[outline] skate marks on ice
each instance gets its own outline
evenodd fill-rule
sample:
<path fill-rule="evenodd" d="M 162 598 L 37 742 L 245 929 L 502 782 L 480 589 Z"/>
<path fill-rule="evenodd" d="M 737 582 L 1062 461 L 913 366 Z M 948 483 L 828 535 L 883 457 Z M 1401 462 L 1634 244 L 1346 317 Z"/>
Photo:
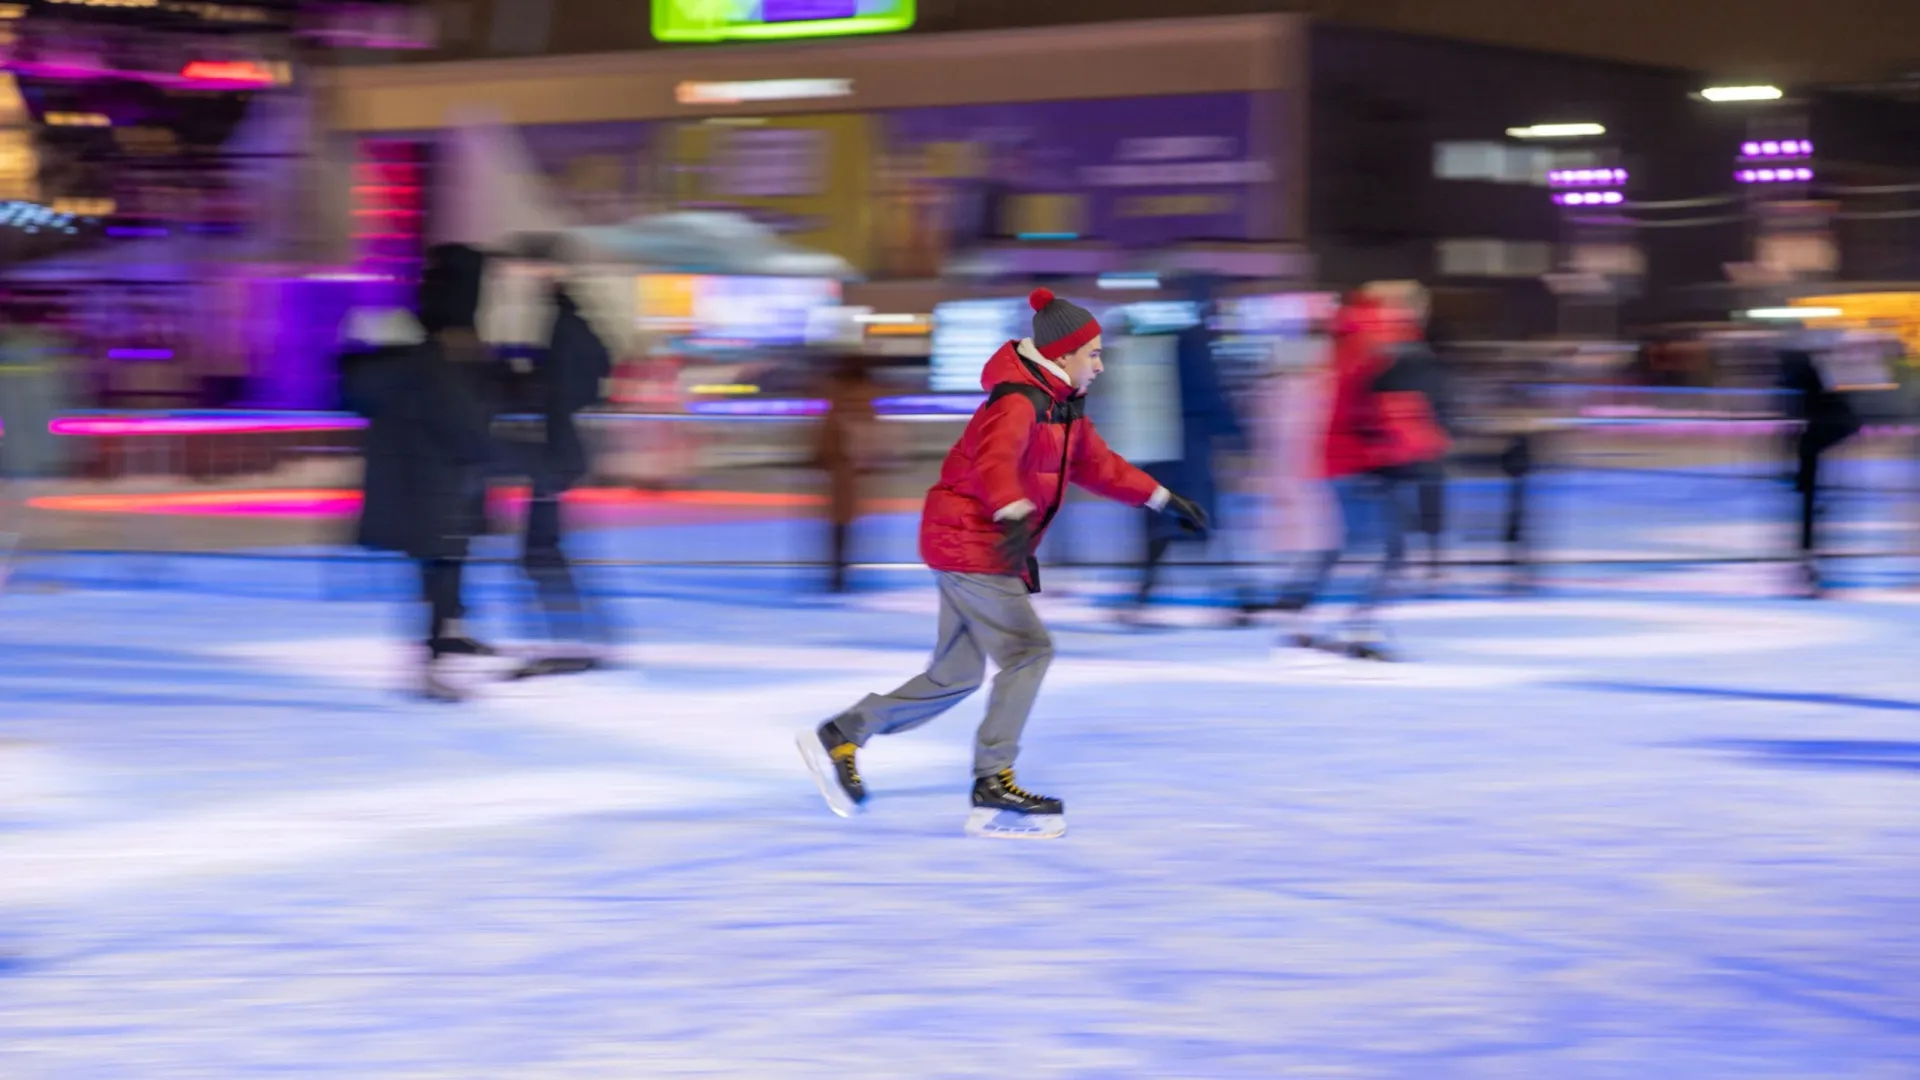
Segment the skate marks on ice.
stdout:
<path fill-rule="evenodd" d="M 1139 639 L 1077 639 L 1061 644 L 1047 683 L 1051 692 L 1135 685 L 1205 685 L 1223 681 L 1254 686 L 1378 681 L 1410 688 L 1495 689 L 1637 673 L 1644 662 L 1709 661 L 1795 653 L 1811 642 L 1834 648 L 1866 640 L 1877 628 L 1842 609 L 1716 601 L 1528 598 L 1407 604 L 1393 608 L 1394 644 L 1407 661 L 1387 664 L 1347 660 L 1300 649 L 1275 648 L 1272 627 L 1200 634 L 1218 647 L 1183 647 L 1184 634 L 1164 639 L 1176 651 L 1139 653 Z M 626 669 L 486 688 L 473 706 L 500 719 L 615 738 L 637 746 L 663 746 L 715 768 L 773 775 L 792 770 L 791 731 L 827 718 L 871 692 L 884 691 L 921 670 L 928 650 L 916 640 L 905 637 L 899 650 L 800 644 L 709 642 L 649 643 L 620 651 Z M 311 677 L 325 676 L 371 689 L 394 688 L 406 681 L 405 652 L 386 639 L 369 637 L 240 645 L 219 650 L 229 657 Z M 1049 622 L 1102 618 L 1094 606 L 1071 598 L 1042 603 Z M 978 717 L 985 691 L 956 710 L 946 725 L 965 727 Z M 904 610 L 934 602 L 932 590 L 904 590 L 892 600 Z M 675 673 L 708 676 L 706 684 L 678 685 Z M 945 752 L 912 764 L 951 760 Z M 898 746 L 903 740 L 879 740 L 874 748 Z"/>
<path fill-rule="evenodd" d="M 927 650 L 838 649 L 827 647 L 700 643 L 632 646 L 615 654 L 623 666 L 581 675 L 494 684 L 479 690 L 469 702 L 443 714 L 422 705 L 430 714 L 472 718 L 477 722 L 524 730 L 543 730 L 604 740 L 641 760 L 705 774 L 787 782 L 799 777 L 792 741 L 795 729 L 820 723 L 874 691 L 883 691 L 914 675 L 925 663 Z M 407 677 L 406 652 L 377 636 L 237 645 L 221 652 L 241 662 L 311 677 L 323 671 L 359 689 L 381 691 L 403 685 Z M 917 777 L 925 771 L 964 769 L 966 756 L 957 744 L 895 739 L 878 741 L 862 758 L 863 763 Z M 985 697 L 957 707 L 953 719 L 964 727 L 977 722 Z"/>
<path fill-rule="evenodd" d="M 674 809 L 695 797 L 724 800 L 731 792 L 712 784 L 632 771 L 568 769 L 506 773 L 385 784 L 364 789 L 304 794 L 209 808 L 160 818 L 46 832 L 0 834 L 0 909 L 19 904 L 67 902 L 111 894 L 120 890 L 327 860 L 432 834 L 483 834 L 508 827 L 587 815 Z"/>
<path fill-rule="evenodd" d="M 42 825 L 88 817 L 102 812 L 108 804 L 103 794 L 104 782 L 84 761 L 48 746 L 23 741 L 0 739 L 0 830 L 19 825 Z"/>

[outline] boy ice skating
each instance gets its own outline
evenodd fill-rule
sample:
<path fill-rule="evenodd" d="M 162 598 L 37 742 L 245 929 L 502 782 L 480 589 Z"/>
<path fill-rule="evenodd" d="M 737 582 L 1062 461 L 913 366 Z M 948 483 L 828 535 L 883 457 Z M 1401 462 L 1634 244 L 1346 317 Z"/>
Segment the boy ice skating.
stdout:
<path fill-rule="evenodd" d="M 1019 788 L 1012 773 L 1019 739 L 1052 656 L 1051 640 L 1028 598 L 1040 588 L 1033 552 L 1061 506 L 1068 481 L 1105 498 L 1166 512 L 1193 531 L 1206 527 L 1205 515 L 1196 504 L 1170 492 L 1112 451 L 1084 415 L 1083 396 L 1103 370 L 1101 328 L 1091 313 L 1042 289 L 1031 293 L 1033 337 L 1002 346 L 985 365 L 981 385 L 990 393 L 946 458 L 924 505 L 920 536 L 921 558 L 935 571 L 941 606 L 936 646 L 928 670 L 887 695 L 871 695 L 847 711 L 799 735 L 800 750 L 833 812 L 846 817 L 867 797 L 854 755 L 872 736 L 911 730 L 947 711 L 982 685 L 988 657 L 999 669 L 976 741 L 969 835 L 1051 839 L 1064 833 L 1063 803 Z"/>

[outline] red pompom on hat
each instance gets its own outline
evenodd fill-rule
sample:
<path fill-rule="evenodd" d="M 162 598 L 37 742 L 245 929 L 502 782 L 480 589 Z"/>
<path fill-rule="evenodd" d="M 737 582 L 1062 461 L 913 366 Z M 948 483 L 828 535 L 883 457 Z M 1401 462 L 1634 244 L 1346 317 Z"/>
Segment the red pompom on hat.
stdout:
<path fill-rule="evenodd" d="M 1040 286 L 1030 294 L 1029 301 L 1035 312 L 1032 322 L 1034 344 L 1042 356 L 1050 360 L 1055 360 L 1074 352 L 1102 333 L 1101 328 L 1091 312 L 1057 296 L 1049 289 Z"/>

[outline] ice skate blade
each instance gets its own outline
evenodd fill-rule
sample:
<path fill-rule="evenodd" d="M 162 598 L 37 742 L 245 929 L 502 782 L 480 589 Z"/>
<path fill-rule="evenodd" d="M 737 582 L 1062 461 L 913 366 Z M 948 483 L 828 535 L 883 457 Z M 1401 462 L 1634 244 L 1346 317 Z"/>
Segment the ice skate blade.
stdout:
<path fill-rule="evenodd" d="M 600 670 L 604 662 L 597 657 L 582 655 L 575 656 L 558 655 L 528 659 L 507 672 L 503 677 L 507 681 L 522 681 L 533 679 L 585 674 Z"/>
<path fill-rule="evenodd" d="M 1274 647 L 1271 655 L 1274 662 L 1284 669 L 1290 670 L 1323 672 L 1337 669 L 1345 663 L 1343 657 L 1310 645 L 1301 645 L 1284 641 Z"/>
<path fill-rule="evenodd" d="M 1062 838 L 1067 830 L 1064 814 L 1028 814 L 990 808 L 973 808 L 965 826 L 966 835 L 979 838 L 1021 840 L 1050 840 Z"/>
<path fill-rule="evenodd" d="M 829 753 L 820 741 L 817 729 L 807 728 L 796 734 L 796 742 L 801 756 L 832 813 L 841 818 L 851 818 L 858 806 L 840 785 Z"/>

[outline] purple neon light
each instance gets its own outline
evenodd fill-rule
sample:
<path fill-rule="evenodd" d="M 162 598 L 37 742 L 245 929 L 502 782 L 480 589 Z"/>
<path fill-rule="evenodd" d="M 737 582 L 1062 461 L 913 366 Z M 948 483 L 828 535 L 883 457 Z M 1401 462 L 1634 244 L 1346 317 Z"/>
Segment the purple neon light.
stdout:
<path fill-rule="evenodd" d="M 1607 191 L 1605 192 L 1579 192 L 1561 193 L 1554 196 L 1555 203 L 1564 206 L 1582 206 L 1619 205 L 1625 202 L 1624 194 L 1617 191 Z"/>
<path fill-rule="evenodd" d="M 156 349 L 126 348 L 124 349 L 109 349 L 108 356 L 109 360 L 128 361 L 171 361 L 175 355 L 172 349 Z"/>
<path fill-rule="evenodd" d="M 828 403 L 822 399 L 771 399 L 761 398 L 695 402 L 687 405 L 687 411 L 695 415 L 761 419 L 817 416 L 827 411 Z M 875 402 L 876 411 L 885 416 L 904 417 L 964 416 L 973 413 L 985 399 L 984 395 L 903 395 L 878 398 Z"/>
<path fill-rule="evenodd" d="M 1619 185 L 1628 183 L 1629 173 L 1625 168 L 1601 168 L 1597 169 L 1580 169 L 1556 170 L 1549 173 L 1549 183 L 1554 186 L 1570 187 L 1575 186 Z"/>
<path fill-rule="evenodd" d="M 1755 183 L 1810 182 L 1816 177 L 1814 170 L 1807 167 L 1788 167 L 1784 168 L 1743 169 L 1735 173 L 1735 177 L 1740 183 L 1751 184 Z"/>
<path fill-rule="evenodd" d="M 687 406 L 687 412 L 701 415 L 745 417 L 798 417 L 819 415 L 826 412 L 829 403 L 822 399 L 750 399 L 744 400 L 693 402 Z"/>
<path fill-rule="evenodd" d="M 884 415 L 971 415 L 985 400 L 985 395 L 905 395 L 879 398 L 875 400 L 876 410 Z"/>
<path fill-rule="evenodd" d="M 1751 141 L 1743 143 L 1741 148 L 1742 156 L 1751 159 L 1788 157 L 1788 158 L 1813 156 L 1815 148 L 1811 140 L 1781 140 Z"/>

